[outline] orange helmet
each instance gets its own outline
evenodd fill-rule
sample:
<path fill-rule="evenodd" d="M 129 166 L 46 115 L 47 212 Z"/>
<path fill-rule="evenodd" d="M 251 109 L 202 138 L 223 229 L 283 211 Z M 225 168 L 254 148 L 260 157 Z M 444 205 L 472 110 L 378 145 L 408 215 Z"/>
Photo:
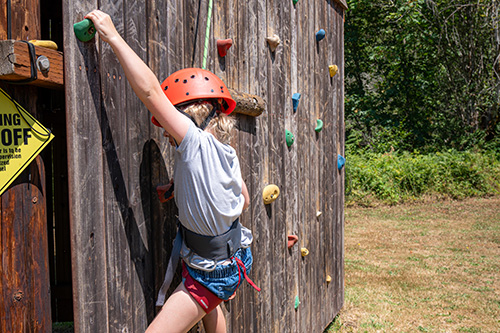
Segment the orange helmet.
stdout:
<path fill-rule="evenodd" d="M 216 107 L 221 112 L 228 115 L 235 109 L 236 103 L 232 98 L 226 86 L 221 79 L 209 71 L 198 68 L 187 68 L 175 72 L 166 78 L 161 85 L 162 89 L 173 105 L 180 105 L 189 102 L 193 102 L 197 100 L 213 100 Z M 152 121 L 155 125 L 162 127 L 158 121 L 153 116 Z"/>

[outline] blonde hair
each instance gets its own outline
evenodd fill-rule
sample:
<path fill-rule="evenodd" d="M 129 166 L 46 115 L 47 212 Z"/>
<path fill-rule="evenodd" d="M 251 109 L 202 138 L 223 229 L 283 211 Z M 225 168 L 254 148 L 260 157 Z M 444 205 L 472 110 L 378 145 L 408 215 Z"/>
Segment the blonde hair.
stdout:
<path fill-rule="evenodd" d="M 214 135 L 216 139 L 225 144 L 230 144 L 232 136 L 232 131 L 234 127 L 235 122 L 235 118 L 231 116 L 227 116 L 221 112 L 219 115 L 211 119 L 205 130 L 210 132 Z M 209 114 L 212 109 L 212 105 L 208 102 L 204 101 L 203 102 L 199 102 L 188 105 L 183 111 L 192 116 L 198 127 L 204 121 Z"/>

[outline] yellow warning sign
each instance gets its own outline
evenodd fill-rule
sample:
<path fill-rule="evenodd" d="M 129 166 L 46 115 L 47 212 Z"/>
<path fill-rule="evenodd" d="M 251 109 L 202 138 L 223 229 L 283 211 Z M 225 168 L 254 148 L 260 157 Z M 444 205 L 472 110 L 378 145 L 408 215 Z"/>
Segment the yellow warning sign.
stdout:
<path fill-rule="evenodd" d="M 53 138 L 54 136 L 30 114 L 4 91 L 0 88 L 0 192 L 0 196 L 16 178 L 33 160 Z"/>

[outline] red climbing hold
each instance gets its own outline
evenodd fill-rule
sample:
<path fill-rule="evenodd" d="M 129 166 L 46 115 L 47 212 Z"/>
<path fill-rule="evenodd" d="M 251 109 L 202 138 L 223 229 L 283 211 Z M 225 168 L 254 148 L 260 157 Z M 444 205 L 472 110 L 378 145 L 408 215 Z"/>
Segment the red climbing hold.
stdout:
<path fill-rule="evenodd" d="M 217 40 L 217 44 L 218 52 L 220 57 L 225 57 L 227 53 L 227 50 L 231 47 L 233 42 L 232 39 L 228 39 L 222 40 L 218 39 L 220 40 Z"/>
<path fill-rule="evenodd" d="M 296 235 L 288 235 L 288 246 L 289 250 L 296 242 L 297 244 L 298 238 Z"/>

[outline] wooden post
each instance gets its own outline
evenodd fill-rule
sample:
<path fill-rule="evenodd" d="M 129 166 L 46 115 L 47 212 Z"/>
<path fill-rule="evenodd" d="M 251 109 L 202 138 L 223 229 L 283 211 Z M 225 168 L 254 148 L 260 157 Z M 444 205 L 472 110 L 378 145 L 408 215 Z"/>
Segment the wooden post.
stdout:
<path fill-rule="evenodd" d="M 2 298 L 0 302 L 0 332 L 51 332 L 50 284 L 48 263 L 45 176 L 44 162 L 39 155 L 0 197 L 0 254 L 2 258 L 2 264 L 0 268 L 0 293 Z M 21 40 L 27 40 L 40 38 L 40 23 L 39 0 L 26 0 L 23 7 L 13 4 L 10 15 L 11 27 L 7 25 L 7 6 L 2 5 L 0 11 L 0 39 L 7 39 L 9 31 L 12 39 Z M 0 86 L 22 106 L 37 118 L 38 89 L 34 87 L 22 86 L 15 86 L 0 82 Z"/>

